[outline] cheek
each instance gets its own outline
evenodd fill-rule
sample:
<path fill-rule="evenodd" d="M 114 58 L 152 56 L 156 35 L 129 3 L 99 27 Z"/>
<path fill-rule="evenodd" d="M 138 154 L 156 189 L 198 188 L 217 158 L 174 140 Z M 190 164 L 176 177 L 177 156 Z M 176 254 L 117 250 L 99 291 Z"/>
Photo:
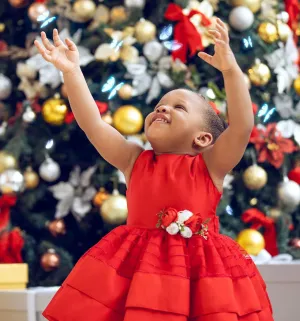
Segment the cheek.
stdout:
<path fill-rule="evenodd" d="M 145 119 L 145 130 L 146 132 L 148 128 L 150 124 L 150 123 L 153 113 L 153 112 L 149 114 L 148 115 Z"/>

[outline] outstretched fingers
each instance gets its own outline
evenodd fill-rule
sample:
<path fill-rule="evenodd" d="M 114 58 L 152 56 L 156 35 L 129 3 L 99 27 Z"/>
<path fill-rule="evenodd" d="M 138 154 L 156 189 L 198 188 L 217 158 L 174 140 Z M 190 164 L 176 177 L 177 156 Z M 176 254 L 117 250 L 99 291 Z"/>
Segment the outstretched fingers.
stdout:
<path fill-rule="evenodd" d="M 43 44 L 47 50 L 51 51 L 55 48 L 52 43 L 51 43 L 47 37 L 45 32 L 41 32 L 41 37 Z"/>
<path fill-rule="evenodd" d="M 221 36 L 221 40 L 225 42 L 225 43 L 229 43 L 229 39 L 228 30 L 226 26 L 223 21 L 221 21 L 218 17 L 217 20 L 216 26 L 217 30 L 220 34 Z"/>
<path fill-rule="evenodd" d="M 34 43 L 37 48 L 39 52 L 43 57 L 46 61 L 50 62 L 52 61 L 51 52 L 43 47 L 36 39 L 34 42 Z"/>
<path fill-rule="evenodd" d="M 210 64 L 212 63 L 212 58 L 214 58 L 210 55 L 204 52 L 199 52 L 198 55 L 201 59 Z"/>
<path fill-rule="evenodd" d="M 65 42 L 68 47 L 68 49 L 72 51 L 76 51 L 77 49 L 77 48 L 74 42 L 67 38 L 66 38 Z"/>
<path fill-rule="evenodd" d="M 64 44 L 62 40 L 61 40 L 59 36 L 58 31 L 59 30 L 55 29 L 53 31 L 53 38 L 54 44 L 56 47 L 60 46 L 64 46 Z"/>

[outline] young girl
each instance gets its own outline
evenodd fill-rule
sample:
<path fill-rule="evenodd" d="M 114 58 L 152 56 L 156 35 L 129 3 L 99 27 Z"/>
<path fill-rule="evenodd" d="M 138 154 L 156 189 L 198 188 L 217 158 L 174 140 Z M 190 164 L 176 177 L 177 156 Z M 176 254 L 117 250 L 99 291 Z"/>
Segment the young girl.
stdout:
<path fill-rule="evenodd" d="M 228 103 L 230 125 L 226 130 L 217 114 L 203 98 L 197 94 L 183 89 L 174 90 L 165 95 L 145 120 L 145 133 L 154 151 L 143 151 L 141 147 L 129 142 L 114 128 L 102 121 L 98 110 L 79 67 L 79 56 L 75 44 L 68 39 L 64 44 L 60 39 L 56 29 L 53 33 L 54 46 L 42 32 L 43 47 L 36 40 L 35 44 L 44 58 L 62 71 L 71 106 L 77 121 L 91 142 L 105 159 L 124 173 L 128 187 L 127 196 L 129 214 L 126 226 L 121 226 L 112 231 L 86 253 L 79 261 L 44 312 L 44 316 L 51 321 L 235 321 L 273 321 L 272 312 L 264 282 L 251 259 L 232 239 L 219 234 L 218 220 L 214 212 L 221 197 L 223 178 L 240 160 L 245 150 L 253 125 L 253 116 L 250 98 L 246 84 L 229 45 L 228 31 L 224 23 L 218 19 L 216 30 L 210 31 L 215 39 L 215 56 L 202 53 L 198 54 L 202 59 L 223 73 Z"/>

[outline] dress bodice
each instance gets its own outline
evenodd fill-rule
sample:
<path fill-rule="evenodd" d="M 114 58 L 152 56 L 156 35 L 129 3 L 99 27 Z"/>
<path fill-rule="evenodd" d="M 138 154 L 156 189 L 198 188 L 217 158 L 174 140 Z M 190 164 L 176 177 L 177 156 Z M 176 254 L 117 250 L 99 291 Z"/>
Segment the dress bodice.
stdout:
<path fill-rule="evenodd" d="M 142 152 L 138 158 L 133 168 L 127 192 L 127 200 L 129 213 L 127 223 L 128 225 L 149 228 L 155 228 L 158 218 L 157 214 L 164 209 L 171 207 L 179 211 L 184 210 L 188 210 L 194 213 L 199 213 L 205 218 L 209 217 L 214 219 L 216 210 L 221 194 L 214 185 L 208 171 L 201 154 L 196 156 L 169 154 L 156 155 L 152 150 Z"/>

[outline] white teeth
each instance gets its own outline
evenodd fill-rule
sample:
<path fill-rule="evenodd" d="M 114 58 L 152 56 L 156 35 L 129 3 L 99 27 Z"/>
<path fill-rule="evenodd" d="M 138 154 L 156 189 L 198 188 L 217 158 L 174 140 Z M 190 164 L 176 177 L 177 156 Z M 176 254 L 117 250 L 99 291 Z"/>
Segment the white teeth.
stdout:
<path fill-rule="evenodd" d="M 157 118 L 155 121 L 167 123 L 167 120 L 161 118 Z"/>

